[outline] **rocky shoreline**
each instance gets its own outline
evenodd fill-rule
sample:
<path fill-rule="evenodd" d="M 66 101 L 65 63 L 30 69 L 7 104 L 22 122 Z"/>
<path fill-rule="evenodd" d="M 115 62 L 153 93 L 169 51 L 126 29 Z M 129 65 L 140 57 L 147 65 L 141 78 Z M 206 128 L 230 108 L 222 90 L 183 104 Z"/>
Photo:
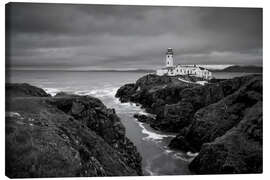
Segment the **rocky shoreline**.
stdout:
<path fill-rule="evenodd" d="M 6 175 L 11 178 L 55 177 L 102 176 L 133 176 L 142 175 L 141 162 L 141 157 L 133 143 L 125 136 L 125 129 L 120 120 L 113 109 L 107 108 L 99 99 L 88 96 L 81 96 L 63 93 L 59 93 L 53 98 L 42 89 L 26 84 L 6 84 Z"/>
<path fill-rule="evenodd" d="M 161 131 L 172 132 L 177 132 L 178 134 L 171 142 L 168 147 L 188 152 L 199 152 L 199 154 L 190 164 L 190 169 L 196 173 L 201 174 L 245 173 L 262 173 L 262 75 L 252 75 L 225 80 L 214 80 L 203 85 L 196 82 L 203 81 L 194 77 L 186 76 L 169 77 L 167 76 L 158 76 L 153 74 L 149 74 L 137 80 L 135 84 L 127 84 L 119 88 L 115 96 L 122 102 L 132 102 L 141 104 L 146 111 L 155 115 L 155 118 L 142 115 L 135 115 L 136 118 L 143 122 L 147 123 L 153 128 Z"/>

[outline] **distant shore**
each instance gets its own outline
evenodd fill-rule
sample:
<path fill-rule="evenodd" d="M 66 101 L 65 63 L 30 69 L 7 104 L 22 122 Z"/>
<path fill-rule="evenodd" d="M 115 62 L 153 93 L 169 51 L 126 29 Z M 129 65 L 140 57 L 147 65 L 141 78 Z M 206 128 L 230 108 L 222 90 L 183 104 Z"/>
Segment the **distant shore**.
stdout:
<path fill-rule="evenodd" d="M 61 69 L 53 68 L 13 68 L 9 69 L 6 69 L 7 72 L 11 70 L 20 71 L 61 71 L 88 72 L 137 72 L 149 73 L 153 73 L 157 72 L 153 69 L 85 69 L 59 68 Z M 229 65 L 224 68 L 216 67 L 213 65 L 213 67 L 210 66 L 205 68 L 213 72 L 230 72 L 257 73 L 262 73 L 262 66 L 253 66 L 241 65 L 243 66 L 235 65 Z"/>

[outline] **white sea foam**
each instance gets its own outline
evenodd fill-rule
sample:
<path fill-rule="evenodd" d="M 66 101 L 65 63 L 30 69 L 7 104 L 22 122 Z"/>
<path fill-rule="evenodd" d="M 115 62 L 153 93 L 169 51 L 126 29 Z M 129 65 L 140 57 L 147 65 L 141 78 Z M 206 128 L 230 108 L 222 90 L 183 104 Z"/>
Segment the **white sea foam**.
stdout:
<path fill-rule="evenodd" d="M 166 155 L 167 154 L 173 153 L 175 151 L 167 149 L 165 151 Z M 165 146 L 166 149 L 168 147 Z"/>
<path fill-rule="evenodd" d="M 117 88 L 104 88 L 106 89 L 101 89 L 85 90 L 75 91 L 75 94 L 80 95 L 88 95 L 96 97 L 114 97 L 115 94 L 117 90 Z"/>
<path fill-rule="evenodd" d="M 144 110 L 142 111 L 141 111 L 137 114 L 142 115 L 143 115 L 154 118 L 157 116 L 155 115 L 144 111 Z"/>
<path fill-rule="evenodd" d="M 204 85 L 208 83 L 207 81 L 196 81 L 197 84 Z"/>
<path fill-rule="evenodd" d="M 89 91 L 85 91 L 79 90 L 81 91 L 75 91 L 74 94 L 79 95 L 89 95 L 91 93 Z"/>
<path fill-rule="evenodd" d="M 175 135 L 169 135 L 159 134 L 155 132 L 151 131 L 148 130 L 144 127 L 142 122 L 139 122 L 139 125 L 142 129 L 142 133 L 147 135 L 149 136 L 144 137 L 143 140 L 162 140 L 164 138 L 171 137 L 175 137 Z"/>
<path fill-rule="evenodd" d="M 6 112 L 5 115 L 7 117 L 16 117 L 17 118 L 22 119 L 22 116 L 17 112 Z"/>
<path fill-rule="evenodd" d="M 174 160 L 175 159 L 179 159 L 183 161 L 189 162 L 193 160 L 193 158 L 186 157 L 186 155 L 180 152 L 176 153 L 173 155 Z"/>
<path fill-rule="evenodd" d="M 114 98 L 114 103 L 118 105 L 119 107 L 124 108 L 129 108 L 129 111 L 133 111 L 131 112 L 136 113 L 141 110 L 141 107 L 137 105 L 134 103 L 129 102 L 123 103 L 122 103 L 118 100 L 120 99 Z"/>
<path fill-rule="evenodd" d="M 198 156 L 199 153 L 197 153 L 187 152 L 186 154 L 191 157 L 195 157 Z"/>
<path fill-rule="evenodd" d="M 173 154 L 173 158 L 177 159 L 181 159 L 181 160 L 189 162 L 193 160 L 199 153 L 194 153 L 188 152 L 186 153 L 182 152 L 178 152 Z"/>
<path fill-rule="evenodd" d="M 60 90 L 55 88 L 44 88 L 45 92 L 53 96 L 55 96 L 59 91 L 60 93 Z"/>

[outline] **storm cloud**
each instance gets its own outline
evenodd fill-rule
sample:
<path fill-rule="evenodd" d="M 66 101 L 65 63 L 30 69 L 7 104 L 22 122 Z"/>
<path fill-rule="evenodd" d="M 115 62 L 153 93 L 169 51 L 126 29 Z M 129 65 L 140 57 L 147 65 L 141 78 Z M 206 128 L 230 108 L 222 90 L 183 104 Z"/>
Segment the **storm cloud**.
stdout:
<path fill-rule="evenodd" d="M 56 67 L 73 68 L 86 67 L 90 69 L 101 68 L 109 69 L 118 68 L 156 68 L 163 65 L 163 60 L 166 49 L 170 47 L 174 49 L 176 63 L 193 64 L 247 64 L 262 65 L 262 9 L 256 8 L 181 7 L 135 6 L 103 5 L 79 5 L 57 4 L 13 3 L 9 3 L 6 7 L 6 32 L 7 42 L 6 55 L 7 63 L 12 67 Z"/>

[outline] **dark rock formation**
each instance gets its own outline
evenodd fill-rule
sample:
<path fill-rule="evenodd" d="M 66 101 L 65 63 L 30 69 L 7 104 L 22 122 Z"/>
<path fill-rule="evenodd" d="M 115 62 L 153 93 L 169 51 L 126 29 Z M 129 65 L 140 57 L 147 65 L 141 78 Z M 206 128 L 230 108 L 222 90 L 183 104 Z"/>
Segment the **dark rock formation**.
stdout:
<path fill-rule="evenodd" d="M 116 96 L 117 97 L 119 98 L 121 102 L 126 102 L 130 101 L 130 99 L 131 95 L 135 93 L 136 92 L 135 88 L 135 84 L 127 84 L 123 86 L 117 91 Z"/>
<path fill-rule="evenodd" d="M 141 122 L 150 123 L 150 122 L 155 120 L 155 118 L 142 114 L 134 114 L 134 118 L 135 118 L 139 121 Z"/>
<path fill-rule="evenodd" d="M 59 94 L 55 97 L 49 97 L 38 88 L 27 85 L 27 92 L 24 85 L 15 85 L 9 84 L 7 89 L 6 108 L 6 175 L 11 178 L 42 177 L 63 177 L 86 176 L 119 176 L 142 175 L 141 164 L 141 158 L 134 145 L 125 135 L 125 129 L 113 109 L 109 109 L 98 99 L 88 96 L 83 96 L 71 95 L 63 93 Z M 12 93 L 7 91 L 12 90 Z"/>
<path fill-rule="evenodd" d="M 248 109 L 247 109 L 244 116 L 239 124 L 228 131 L 223 135 L 217 138 L 211 143 L 206 143 L 203 145 L 199 154 L 190 164 L 190 169 L 200 174 L 208 174 L 241 173 L 262 173 L 262 102 L 260 101 Z"/>
<path fill-rule="evenodd" d="M 235 92 L 229 95 L 217 102 L 209 105 L 197 111 L 194 116 L 191 124 L 188 130 L 184 136 L 184 138 L 193 149 L 200 150 L 201 146 L 205 143 L 212 142 L 216 138 L 224 134 L 239 123 L 245 115 L 247 110 L 259 101 L 262 101 L 262 80 L 260 76 L 255 76 Z M 176 146 L 181 147 L 183 140 L 181 137 L 181 142 Z M 175 147 L 171 143 L 170 147 Z M 176 144 L 176 142 L 173 143 Z"/>
<path fill-rule="evenodd" d="M 225 80 L 211 81 L 205 86 L 192 83 L 187 83 L 177 80 L 177 77 L 169 77 L 163 76 L 147 75 L 137 81 L 133 86 L 134 88 L 125 94 L 125 99 L 129 101 L 140 103 L 147 111 L 156 115 L 155 119 L 140 118 L 145 122 L 150 124 L 150 126 L 159 130 L 178 132 L 178 135 L 170 142 L 169 147 L 185 151 L 198 152 L 199 150 L 199 155 L 194 159 L 190 165 L 190 169 L 199 174 L 232 173 L 258 173 L 262 172 L 262 75 L 252 75 Z M 118 91 L 118 97 L 121 97 L 123 89 Z"/>
<path fill-rule="evenodd" d="M 50 95 L 46 93 L 43 89 L 33 86 L 30 85 L 26 83 L 20 84 L 9 84 L 7 83 L 5 87 L 6 89 L 6 96 L 9 97 L 9 96 L 16 97 L 16 96 L 21 97 L 33 96 L 44 97 L 49 97 Z"/>
<path fill-rule="evenodd" d="M 243 85 L 249 81 L 254 76 L 241 77 L 227 80 L 216 83 L 210 83 L 204 86 L 193 83 L 188 83 L 178 80 L 179 77 L 159 76 L 152 74 L 140 78 L 135 84 L 130 84 L 122 86 L 116 93 L 116 97 L 119 97 L 120 101 L 125 102 L 129 101 L 139 103 L 150 113 L 157 115 L 156 120 L 148 121 L 151 127 L 164 131 L 177 132 L 181 129 L 189 125 L 193 120 L 193 116 L 196 111 L 204 107 L 214 103 L 231 94 L 237 90 Z M 179 78 L 194 82 L 201 79 L 195 79 L 195 77 L 190 76 L 182 76 Z"/>

